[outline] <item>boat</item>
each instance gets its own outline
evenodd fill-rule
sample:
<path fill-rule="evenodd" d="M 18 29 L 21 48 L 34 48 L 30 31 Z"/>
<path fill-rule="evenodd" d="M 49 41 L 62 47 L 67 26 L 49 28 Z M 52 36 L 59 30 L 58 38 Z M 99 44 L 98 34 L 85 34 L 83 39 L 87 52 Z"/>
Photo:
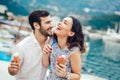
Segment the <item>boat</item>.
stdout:
<path fill-rule="evenodd" d="M 90 39 L 94 40 L 98 40 L 102 39 L 102 35 L 103 36 L 107 33 L 105 31 L 101 30 L 90 30 L 88 36 Z"/>
<path fill-rule="evenodd" d="M 104 42 L 115 42 L 120 43 L 120 22 L 118 23 L 116 23 L 115 28 L 115 29 L 108 28 L 106 33 L 107 34 L 103 36 L 102 39 Z"/>
<path fill-rule="evenodd" d="M 10 51 L 11 45 L 12 47 L 12 42 L 5 40 L 7 41 L 1 41 L 0 39 L 0 51 L 6 52 L 9 53 Z"/>
<path fill-rule="evenodd" d="M 0 20 L 0 51 L 6 52 L 10 55 L 13 55 L 11 54 L 13 46 L 23 39 L 24 37 L 30 35 L 31 34 L 31 30 L 29 28 L 25 27 L 22 26 L 22 22 L 21 25 L 14 25 L 16 24 L 7 20 Z"/>

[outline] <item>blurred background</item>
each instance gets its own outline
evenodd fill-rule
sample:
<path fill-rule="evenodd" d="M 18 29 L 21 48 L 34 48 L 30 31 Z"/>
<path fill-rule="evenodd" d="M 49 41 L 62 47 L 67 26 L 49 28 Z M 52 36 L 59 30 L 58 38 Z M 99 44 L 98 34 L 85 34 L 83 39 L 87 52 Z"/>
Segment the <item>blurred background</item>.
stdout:
<path fill-rule="evenodd" d="M 12 52 L 12 47 L 20 41 L 31 33 L 31 29 L 27 19 L 30 12 L 37 9 L 43 9 L 47 10 L 51 13 L 53 20 L 54 27 L 63 17 L 70 15 L 75 16 L 81 22 L 83 29 L 83 31 L 85 35 L 87 52 L 83 55 L 81 55 L 83 59 L 83 63 L 82 74 L 97 76 L 103 78 L 99 80 L 101 80 L 105 79 L 106 80 L 120 80 L 120 75 L 119 77 L 120 71 L 120 0 L 69 0 L 57 0 L 59 1 L 53 0 L 0 0 L 0 60 L 2 63 L 5 62 L 9 62 L 11 58 Z M 89 79 L 84 79 L 87 80 L 91 80 Z M 0 74 L 2 73 L 0 70 Z M 7 79 L 2 79 L 5 80 Z M 95 79 L 90 79 L 93 80 Z"/>

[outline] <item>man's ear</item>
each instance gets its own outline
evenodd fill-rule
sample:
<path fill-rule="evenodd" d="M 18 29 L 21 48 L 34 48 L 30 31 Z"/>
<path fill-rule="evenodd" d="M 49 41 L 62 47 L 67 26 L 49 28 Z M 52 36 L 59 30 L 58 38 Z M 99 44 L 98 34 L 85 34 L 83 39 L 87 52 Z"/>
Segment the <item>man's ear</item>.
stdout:
<path fill-rule="evenodd" d="M 33 25 L 35 29 L 40 29 L 40 25 L 36 22 L 34 22 Z"/>
<path fill-rule="evenodd" d="M 72 36 L 76 35 L 74 34 L 76 33 L 71 31 L 67 34 L 72 37 Z"/>

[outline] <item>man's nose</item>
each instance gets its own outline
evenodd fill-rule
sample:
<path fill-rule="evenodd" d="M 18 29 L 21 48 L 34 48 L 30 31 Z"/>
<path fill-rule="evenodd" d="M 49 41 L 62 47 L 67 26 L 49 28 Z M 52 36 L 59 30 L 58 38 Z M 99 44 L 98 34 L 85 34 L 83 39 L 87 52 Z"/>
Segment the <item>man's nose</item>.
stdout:
<path fill-rule="evenodd" d="M 50 23 L 50 27 L 53 27 L 53 25 L 54 24 Z"/>
<path fill-rule="evenodd" d="M 50 28 L 53 28 L 53 25 L 50 25 Z"/>

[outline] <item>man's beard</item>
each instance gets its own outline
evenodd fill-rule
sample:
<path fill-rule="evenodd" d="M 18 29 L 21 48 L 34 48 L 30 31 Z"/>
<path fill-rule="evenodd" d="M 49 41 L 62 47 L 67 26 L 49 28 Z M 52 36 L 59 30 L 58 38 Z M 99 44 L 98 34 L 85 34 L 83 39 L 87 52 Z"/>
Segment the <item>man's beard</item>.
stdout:
<path fill-rule="evenodd" d="M 41 25 L 41 29 L 40 27 L 39 32 L 43 35 L 47 37 L 48 36 L 52 36 L 50 34 L 45 31 L 42 27 Z"/>

